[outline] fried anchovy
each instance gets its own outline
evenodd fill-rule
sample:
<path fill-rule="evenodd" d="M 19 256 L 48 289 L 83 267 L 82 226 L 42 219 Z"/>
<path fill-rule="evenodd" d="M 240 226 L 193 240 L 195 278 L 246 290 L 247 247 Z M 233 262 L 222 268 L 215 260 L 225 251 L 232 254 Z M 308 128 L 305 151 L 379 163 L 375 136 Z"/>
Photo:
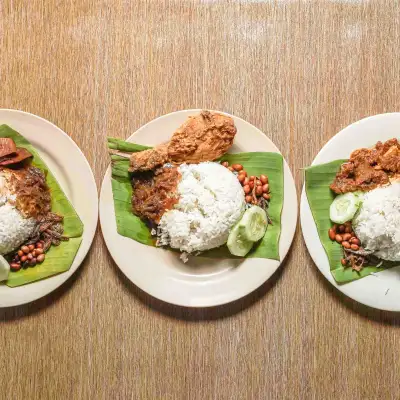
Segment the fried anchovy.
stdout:
<path fill-rule="evenodd" d="M 345 251 L 356 255 L 363 256 L 369 256 L 373 254 L 373 251 L 368 251 L 363 249 L 355 251 L 356 250 L 349 249 L 345 249 Z"/>
<path fill-rule="evenodd" d="M 69 239 L 68 237 L 64 236 L 61 234 L 53 230 L 49 229 L 48 229 L 44 232 L 45 236 L 47 236 L 57 240 L 64 241 L 68 241 Z"/>

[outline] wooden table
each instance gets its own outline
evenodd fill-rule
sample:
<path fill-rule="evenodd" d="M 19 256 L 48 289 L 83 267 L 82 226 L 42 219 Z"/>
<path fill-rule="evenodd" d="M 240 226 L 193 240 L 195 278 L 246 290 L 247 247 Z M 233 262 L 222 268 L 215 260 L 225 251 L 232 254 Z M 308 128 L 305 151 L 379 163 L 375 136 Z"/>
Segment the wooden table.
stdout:
<path fill-rule="evenodd" d="M 105 138 L 107 134 L 125 138 L 150 119 L 175 110 L 200 107 L 224 110 L 244 118 L 260 128 L 278 145 L 293 170 L 299 192 L 303 181 L 301 168 L 308 165 L 324 143 L 344 126 L 363 117 L 400 109 L 400 7 L 397 0 L 307 0 L 230 0 L 112 0 L 94 1 L 2 0 L 0 31 L 2 41 L 0 107 L 26 110 L 44 117 L 68 132 L 88 157 L 99 187 L 108 162 Z M 400 398 L 399 316 L 362 307 L 339 294 L 320 274 L 306 251 L 299 229 L 287 260 L 272 280 L 247 298 L 227 306 L 204 310 L 192 310 L 169 306 L 149 297 L 126 280 L 109 256 L 99 230 L 92 249 L 78 273 L 58 291 L 30 305 L 1 310 L 0 399 L 393 399 Z"/>

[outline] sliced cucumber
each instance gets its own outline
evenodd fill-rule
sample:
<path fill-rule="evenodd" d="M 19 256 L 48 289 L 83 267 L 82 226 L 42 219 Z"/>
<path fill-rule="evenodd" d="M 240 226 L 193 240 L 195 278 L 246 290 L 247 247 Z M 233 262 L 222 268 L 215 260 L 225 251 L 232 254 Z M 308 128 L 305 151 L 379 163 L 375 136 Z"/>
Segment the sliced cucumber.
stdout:
<path fill-rule="evenodd" d="M 339 195 L 335 198 L 330 207 L 330 218 L 332 222 L 342 224 L 352 219 L 358 210 L 361 204 L 362 200 L 362 196 L 357 195 L 353 193 L 345 193 L 347 194 Z"/>
<path fill-rule="evenodd" d="M 243 257 L 250 251 L 256 241 L 260 240 L 264 235 L 268 225 L 268 222 L 266 212 L 261 208 L 257 206 L 253 206 L 245 211 L 240 221 L 235 226 L 230 233 L 228 238 L 227 245 L 230 252 L 234 255 Z"/>
<path fill-rule="evenodd" d="M 247 240 L 241 235 L 239 226 L 240 222 L 234 226 L 229 235 L 227 243 L 227 246 L 231 254 L 241 257 L 245 256 L 251 249 L 253 245 L 253 242 Z"/>
<path fill-rule="evenodd" d="M 268 222 L 266 212 L 261 208 L 257 206 L 253 206 L 246 210 L 241 219 L 239 223 L 239 227 L 240 233 L 246 240 L 250 241 L 255 242 L 261 239 L 264 235 L 268 226 Z"/>
<path fill-rule="evenodd" d="M 364 197 L 364 195 L 365 193 L 361 191 L 354 191 L 356 192 L 351 192 L 358 198 L 359 202 L 362 202 Z"/>
<path fill-rule="evenodd" d="M 10 266 L 6 259 L 2 256 L 0 254 L 0 282 L 3 281 L 7 280 L 9 275 L 10 270 Z"/>

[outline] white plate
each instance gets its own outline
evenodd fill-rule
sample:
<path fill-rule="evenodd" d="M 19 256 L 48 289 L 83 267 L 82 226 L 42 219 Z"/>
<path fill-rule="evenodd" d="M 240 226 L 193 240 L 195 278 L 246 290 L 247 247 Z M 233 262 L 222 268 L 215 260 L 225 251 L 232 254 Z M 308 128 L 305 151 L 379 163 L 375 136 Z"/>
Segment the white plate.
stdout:
<path fill-rule="evenodd" d="M 300 210 L 301 216 L 301 226 L 306 245 L 314 262 L 325 277 L 339 290 L 353 299 L 365 305 L 379 309 L 393 311 L 400 311 L 400 267 L 396 267 L 343 285 L 338 285 L 331 274 L 327 256 L 319 239 L 316 226 L 310 209 L 305 190 L 303 185 Z M 374 146 L 377 141 L 383 141 L 400 136 L 400 113 L 390 113 L 369 117 L 352 124 L 341 131 L 324 146 L 313 161 L 312 165 L 322 164 L 339 159 L 348 159 L 352 151 L 358 148 Z"/>
<path fill-rule="evenodd" d="M 64 132 L 53 124 L 35 115 L 16 110 L 0 109 L 0 124 L 6 124 L 24 136 L 33 144 L 56 178 L 65 193 L 74 206 L 84 225 L 84 230 L 82 243 L 71 267 L 67 272 L 19 287 L 11 288 L 0 284 L 0 307 L 16 306 L 30 302 L 46 295 L 54 290 L 67 280 L 80 266 L 90 247 L 96 230 L 98 215 L 97 189 L 91 169 L 85 157 L 73 140 Z"/>
<path fill-rule="evenodd" d="M 198 257 L 191 257 L 188 263 L 184 264 L 176 253 L 169 251 L 144 245 L 118 234 L 116 228 L 115 216 L 110 177 L 111 172 L 109 167 L 103 181 L 100 197 L 100 221 L 104 237 L 109 250 L 116 263 L 126 276 L 136 285 L 154 297 L 173 304 L 194 307 L 205 307 L 223 304 L 240 298 L 254 290 L 266 281 L 281 264 L 277 260 L 255 259 L 234 260 L 224 259 L 210 259 Z M 189 116 L 198 114 L 201 110 L 186 110 L 169 114 L 156 119 L 145 125 L 132 135 L 128 140 L 141 144 L 154 145 L 169 140 L 173 133 Z M 281 261 L 285 257 L 292 242 L 297 220 L 297 198 L 293 177 L 285 160 L 284 162 L 284 204 L 282 216 L 282 232 L 279 246 Z M 277 148 L 261 131 L 242 119 L 233 116 L 238 131 L 231 152 L 240 152 L 263 151 L 280 153 Z"/>

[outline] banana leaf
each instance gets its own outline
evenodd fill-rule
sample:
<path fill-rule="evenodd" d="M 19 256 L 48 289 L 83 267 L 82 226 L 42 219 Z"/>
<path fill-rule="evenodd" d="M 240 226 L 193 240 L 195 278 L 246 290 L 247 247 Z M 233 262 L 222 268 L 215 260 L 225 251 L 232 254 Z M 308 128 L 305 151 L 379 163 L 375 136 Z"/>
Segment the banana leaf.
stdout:
<path fill-rule="evenodd" d="M 64 217 L 64 234 L 71 239 L 66 242 L 62 242 L 58 247 L 52 246 L 48 251 L 44 262 L 32 268 L 22 269 L 16 272 L 10 272 L 9 278 L 6 283 L 9 287 L 20 286 L 29 283 L 57 274 L 67 271 L 71 266 L 82 241 L 83 225 L 78 215 L 70 202 L 64 193 L 53 175 L 30 142 L 13 129 L 6 125 L 0 125 L 0 137 L 12 138 L 18 147 L 26 148 L 33 156 L 32 164 L 43 171 L 46 177 L 46 181 L 50 189 L 52 202 L 52 212 L 60 214 Z"/>
<path fill-rule="evenodd" d="M 330 189 L 330 185 L 333 181 L 342 163 L 348 160 L 336 160 L 331 162 L 310 167 L 305 170 L 305 185 L 307 197 L 310 207 L 317 229 L 320 240 L 328 257 L 331 272 L 337 283 L 341 284 L 350 282 L 395 266 L 399 264 L 391 262 L 384 261 L 380 267 L 372 266 L 365 266 L 362 270 L 358 272 L 348 267 L 346 268 L 342 266 L 341 261 L 343 257 L 343 253 L 341 245 L 330 240 L 328 234 L 328 230 L 333 226 L 329 216 L 329 209 L 335 195 Z"/>
<path fill-rule="evenodd" d="M 281 229 L 281 215 L 283 204 L 283 159 L 280 154 L 263 152 L 227 154 L 222 157 L 220 161 L 227 161 L 231 163 L 239 163 L 243 165 L 248 174 L 258 176 L 262 174 L 268 175 L 271 192 L 271 200 L 268 212 L 273 224 L 269 226 L 263 239 L 255 245 L 247 257 L 264 258 L 279 260 L 279 241 Z M 133 214 L 131 204 L 132 190 L 130 173 L 128 172 L 129 160 L 116 155 L 112 155 L 112 188 L 117 228 L 119 234 L 146 245 L 155 246 L 155 241 L 147 225 L 140 218 Z M 108 138 L 108 145 L 110 149 L 129 152 L 141 151 L 150 148 L 114 138 Z M 202 257 L 223 258 L 237 258 L 232 256 L 226 246 L 201 253 Z"/>

